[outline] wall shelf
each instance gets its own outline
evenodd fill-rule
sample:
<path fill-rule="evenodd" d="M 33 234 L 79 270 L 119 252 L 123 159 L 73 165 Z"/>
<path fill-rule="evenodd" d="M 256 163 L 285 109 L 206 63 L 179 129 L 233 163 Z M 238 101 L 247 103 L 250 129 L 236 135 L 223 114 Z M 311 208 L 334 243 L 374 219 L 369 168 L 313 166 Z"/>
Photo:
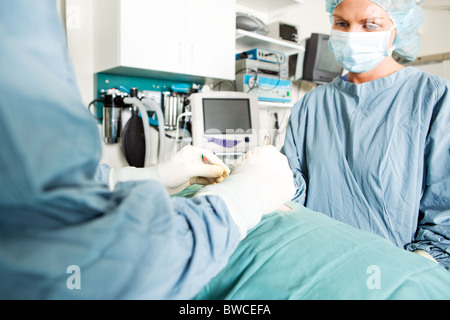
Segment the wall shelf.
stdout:
<path fill-rule="evenodd" d="M 450 60 L 450 52 L 446 52 L 446 53 L 431 55 L 426 56 L 418 57 L 413 61 L 407 64 L 409 66 L 416 66 L 429 64 L 438 63 L 448 60 Z"/>
<path fill-rule="evenodd" d="M 262 48 L 280 52 L 284 52 L 288 56 L 305 50 L 304 47 L 293 42 L 273 38 L 262 35 L 256 33 L 238 29 L 236 31 L 236 48 L 238 52 L 241 52 L 250 49 L 258 48 Z"/>
<path fill-rule="evenodd" d="M 276 108 L 292 108 L 294 105 L 294 103 L 273 102 L 263 101 L 258 101 L 258 105 L 259 105 L 261 109 Z"/>

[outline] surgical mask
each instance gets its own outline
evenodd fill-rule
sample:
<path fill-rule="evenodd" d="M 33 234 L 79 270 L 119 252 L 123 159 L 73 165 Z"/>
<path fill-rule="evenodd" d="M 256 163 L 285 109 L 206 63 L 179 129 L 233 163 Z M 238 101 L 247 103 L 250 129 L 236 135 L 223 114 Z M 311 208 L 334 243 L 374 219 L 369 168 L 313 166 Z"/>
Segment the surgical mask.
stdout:
<path fill-rule="evenodd" d="M 393 26 L 390 30 L 377 32 L 345 32 L 332 30 L 329 42 L 330 49 L 333 51 L 337 62 L 345 69 L 354 73 L 362 73 L 373 69 L 387 57 L 391 55 L 394 49 L 393 47 L 389 51 L 389 47 L 391 32 L 395 26 Z"/>

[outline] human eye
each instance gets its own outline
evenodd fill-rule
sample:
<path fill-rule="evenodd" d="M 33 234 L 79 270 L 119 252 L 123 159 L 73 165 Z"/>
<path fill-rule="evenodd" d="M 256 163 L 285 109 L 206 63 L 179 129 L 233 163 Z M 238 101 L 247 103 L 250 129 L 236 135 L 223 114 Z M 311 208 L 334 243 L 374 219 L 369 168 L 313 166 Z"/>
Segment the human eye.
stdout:
<path fill-rule="evenodd" d="M 375 20 L 377 19 L 370 19 L 366 21 L 363 26 L 366 31 L 382 31 L 383 29 L 382 25 Z"/>
<path fill-rule="evenodd" d="M 335 28 L 339 29 L 343 29 L 347 27 L 348 25 L 349 24 L 345 21 L 341 20 L 335 20 L 333 24 Z"/>
<path fill-rule="evenodd" d="M 374 24 L 365 24 L 364 27 L 367 31 L 377 31 L 380 27 L 378 25 Z"/>

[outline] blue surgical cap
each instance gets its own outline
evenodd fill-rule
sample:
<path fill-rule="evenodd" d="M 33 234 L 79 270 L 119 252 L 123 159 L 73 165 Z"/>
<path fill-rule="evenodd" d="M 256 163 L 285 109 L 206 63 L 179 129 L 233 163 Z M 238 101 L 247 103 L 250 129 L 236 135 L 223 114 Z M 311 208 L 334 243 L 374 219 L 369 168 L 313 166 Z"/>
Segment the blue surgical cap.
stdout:
<path fill-rule="evenodd" d="M 397 28 L 397 35 L 394 44 L 394 58 L 402 62 L 407 62 L 412 61 L 416 58 L 420 45 L 420 40 L 416 31 L 424 19 L 424 11 L 416 4 L 416 0 L 369 0 L 384 8 Z M 334 10 L 343 0 L 326 0 L 326 9 L 331 15 Z"/>

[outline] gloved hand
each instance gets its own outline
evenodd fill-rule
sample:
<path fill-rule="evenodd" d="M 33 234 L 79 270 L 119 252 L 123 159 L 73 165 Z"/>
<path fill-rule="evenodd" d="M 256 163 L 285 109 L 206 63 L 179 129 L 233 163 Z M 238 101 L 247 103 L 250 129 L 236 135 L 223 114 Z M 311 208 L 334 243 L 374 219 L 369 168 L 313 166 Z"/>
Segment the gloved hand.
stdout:
<path fill-rule="evenodd" d="M 240 229 L 241 235 L 241 239 L 245 237 L 248 231 L 260 222 L 262 215 L 270 213 L 276 210 L 286 202 L 292 199 L 295 194 L 296 189 L 294 183 L 293 174 L 288 164 L 287 158 L 282 154 L 273 146 L 266 146 L 257 148 L 247 153 L 244 163 L 237 166 L 229 177 L 219 184 L 207 186 L 198 192 L 195 196 L 217 195 L 224 200 L 233 219 Z"/>
<path fill-rule="evenodd" d="M 202 184 L 206 185 L 221 182 L 224 174 L 228 175 L 230 173 L 230 169 L 216 156 L 210 151 L 200 148 L 192 146 L 186 146 L 168 161 L 158 165 L 158 171 L 160 175 L 162 183 L 173 192 L 177 193 L 192 184 Z M 212 164 L 205 164 L 202 159 L 202 155 L 206 157 Z"/>
<path fill-rule="evenodd" d="M 170 194 L 176 194 L 192 184 L 204 184 L 204 185 L 221 182 L 224 174 L 228 175 L 230 170 L 219 158 L 209 151 L 196 147 L 190 146 L 186 146 L 172 157 L 171 159 L 156 166 L 147 168 L 143 168 L 127 167 L 115 169 L 111 169 L 109 177 L 110 185 L 110 189 L 114 189 L 118 182 L 137 180 L 158 180 L 167 188 Z M 201 159 L 203 154 L 212 164 L 205 164 Z"/>

